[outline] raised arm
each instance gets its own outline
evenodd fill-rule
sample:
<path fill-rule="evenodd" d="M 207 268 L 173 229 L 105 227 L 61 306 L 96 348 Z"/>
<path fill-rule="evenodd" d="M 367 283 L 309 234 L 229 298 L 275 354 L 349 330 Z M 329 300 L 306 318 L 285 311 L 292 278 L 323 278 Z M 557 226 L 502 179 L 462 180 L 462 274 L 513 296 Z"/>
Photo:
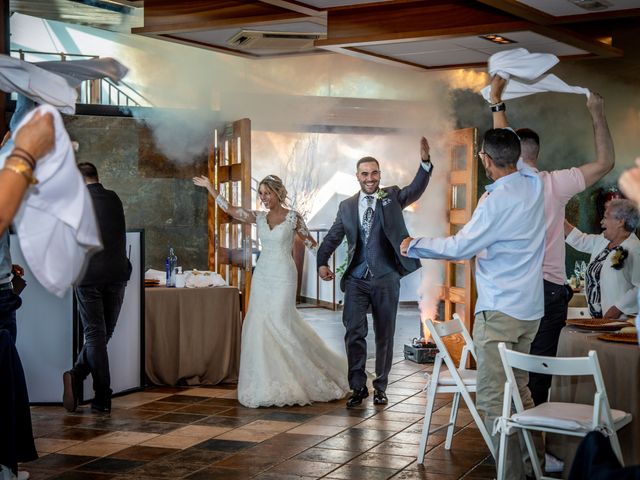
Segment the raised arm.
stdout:
<path fill-rule="evenodd" d="M 400 190 L 398 194 L 398 200 L 402 208 L 404 208 L 418 200 L 425 190 L 429 182 L 433 167 L 430 156 L 430 147 L 426 138 L 422 136 L 420 143 L 420 149 L 421 163 L 417 173 L 412 182 Z"/>
<path fill-rule="evenodd" d="M 613 169 L 615 162 L 615 155 L 613 141 L 608 126 L 604 110 L 604 102 L 602 97 L 592 91 L 586 103 L 592 118 L 595 142 L 596 160 L 578 167 L 584 175 L 586 188 L 592 185 Z"/>
<path fill-rule="evenodd" d="M 244 223 L 256 223 L 256 216 L 254 212 L 240 207 L 232 206 L 213 186 L 207 176 L 202 175 L 198 177 L 193 177 L 193 183 L 197 186 L 206 188 L 215 200 L 218 206 L 226 213 L 238 220 Z"/>
<path fill-rule="evenodd" d="M 493 128 L 508 128 L 509 125 L 506 114 L 506 109 L 502 100 L 502 94 L 506 85 L 507 81 L 498 75 L 495 75 L 491 81 L 491 87 L 490 94 L 493 123 Z"/>
<path fill-rule="evenodd" d="M 584 253 L 592 254 L 594 250 L 603 237 L 601 235 L 591 234 L 585 234 L 565 220 L 565 242 L 575 249 Z"/>
<path fill-rule="evenodd" d="M 318 247 L 318 243 L 316 241 L 311 235 L 302 217 L 299 213 L 296 213 L 296 225 L 295 229 L 297 234 L 304 244 L 313 254 L 317 254 Z"/>

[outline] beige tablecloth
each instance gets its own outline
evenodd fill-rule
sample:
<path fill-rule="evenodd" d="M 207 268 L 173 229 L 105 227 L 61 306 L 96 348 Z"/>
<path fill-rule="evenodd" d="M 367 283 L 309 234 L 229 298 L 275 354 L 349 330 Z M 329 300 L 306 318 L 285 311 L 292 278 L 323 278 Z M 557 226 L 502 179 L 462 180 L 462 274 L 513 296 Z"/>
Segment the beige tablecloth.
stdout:
<path fill-rule="evenodd" d="M 145 289 L 145 370 L 150 381 L 155 384 L 175 385 L 182 381 L 188 384 L 217 384 L 223 382 L 236 382 L 238 378 L 242 321 L 239 306 L 239 293 L 236 287 L 188 288 L 173 288 L 155 287 Z"/>
<path fill-rule="evenodd" d="M 633 421 L 618 432 L 624 459 L 626 465 L 640 464 L 640 346 L 632 344 L 611 343 L 596 339 L 599 333 L 586 332 L 570 327 L 565 327 L 561 332 L 558 349 L 558 357 L 586 356 L 589 350 L 595 350 L 597 353 L 611 408 L 630 412 L 633 416 Z M 591 377 L 553 377 L 551 401 L 586 403 L 592 404 L 595 387 Z M 570 465 L 580 439 L 563 436 L 549 435 L 546 449 Z"/>

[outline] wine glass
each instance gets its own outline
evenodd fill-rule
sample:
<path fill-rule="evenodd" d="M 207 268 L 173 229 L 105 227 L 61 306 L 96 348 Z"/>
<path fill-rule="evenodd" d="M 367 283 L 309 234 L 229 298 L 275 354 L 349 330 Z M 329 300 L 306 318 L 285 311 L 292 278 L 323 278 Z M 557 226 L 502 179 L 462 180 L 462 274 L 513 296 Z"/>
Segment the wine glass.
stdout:
<path fill-rule="evenodd" d="M 584 284 L 586 278 L 587 266 L 586 262 L 584 261 L 582 261 L 580 265 L 580 270 L 581 280 Z"/>
<path fill-rule="evenodd" d="M 579 281 L 581 277 L 581 266 L 579 261 L 576 261 L 574 267 L 574 272 L 576 279 L 577 280 Z"/>

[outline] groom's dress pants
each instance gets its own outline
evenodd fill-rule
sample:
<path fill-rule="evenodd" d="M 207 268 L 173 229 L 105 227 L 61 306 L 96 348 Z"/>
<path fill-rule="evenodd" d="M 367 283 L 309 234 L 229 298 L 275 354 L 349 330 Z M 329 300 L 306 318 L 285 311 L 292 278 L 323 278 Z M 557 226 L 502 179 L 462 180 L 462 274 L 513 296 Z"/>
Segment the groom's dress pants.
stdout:
<path fill-rule="evenodd" d="M 349 368 L 348 377 L 350 388 L 359 389 L 365 387 L 367 378 L 365 370 L 367 355 L 366 337 L 368 332 L 367 311 L 371 305 L 376 348 L 375 363 L 376 377 L 373 382 L 374 389 L 385 391 L 388 383 L 388 376 L 392 365 L 394 337 L 400 286 L 400 276 L 396 271 L 378 278 L 371 276 L 365 279 L 356 278 L 348 276 L 345 283 L 345 301 L 343 315 L 343 323 L 346 329 L 345 340 Z"/>

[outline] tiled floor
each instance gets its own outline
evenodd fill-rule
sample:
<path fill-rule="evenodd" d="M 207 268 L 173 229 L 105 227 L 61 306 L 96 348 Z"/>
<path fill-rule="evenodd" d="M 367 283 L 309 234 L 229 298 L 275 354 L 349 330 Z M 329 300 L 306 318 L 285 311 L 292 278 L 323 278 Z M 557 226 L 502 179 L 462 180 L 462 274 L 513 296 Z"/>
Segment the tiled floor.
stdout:
<path fill-rule="evenodd" d="M 86 405 L 71 415 L 61 407 L 32 407 L 32 419 L 40 458 L 21 467 L 31 472 L 32 479 L 165 479 L 169 478 L 206 479 L 356 479 L 482 479 L 495 477 L 495 468 L 487 461 L 488 451 L 467 410 L 461 409 L 452 450 L 444 450 L 444 432 L 431 436 L 424 466 L 417 465 L 416 456 L 425 404 L 424 374 L 430 367 L 402 360 L 402 345 L 418 333 L 417 316 L 413 310 L 400 311 L 396 336 L 396 357 L 388 390 L 389 406 L 374 407 L 370 396 L 361 408 L 346 410 L 345 401 L 281 408 L 246 409 L 237 403 L 235 385 L 192 387 L 153 387 L 144 391 L 115 398 L 111 415 L 91 414 Z M 328 343 L 341 349 L 342 326 L 338 314 L 315 309 L 302 312 Z M 450 397 L 444 396 L 437 401 L 433 425 L 445 423 L 449 417 Z"/>

